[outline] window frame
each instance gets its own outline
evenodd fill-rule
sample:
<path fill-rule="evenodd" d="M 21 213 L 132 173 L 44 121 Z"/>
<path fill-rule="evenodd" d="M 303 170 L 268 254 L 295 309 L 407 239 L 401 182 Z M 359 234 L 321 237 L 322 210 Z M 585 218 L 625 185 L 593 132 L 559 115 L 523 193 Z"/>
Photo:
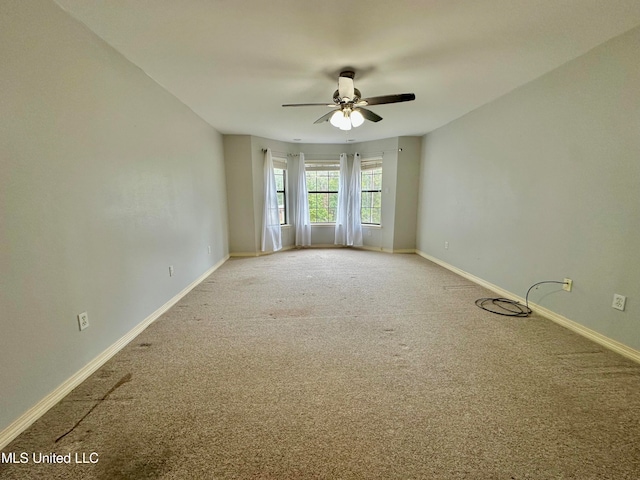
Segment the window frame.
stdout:
<path fill-rule="evenodd" d="M 361 224 L 369 226 L 380 226 L 382 223 L 382 193 L 383 171 L 383 167 L 382 158 L 377 158 L 373 159 L 361 160 L 360 184 L 361 188 Z M 362 197 L 366 193 L 372 193 L 370 194 L 378 193 L 380 196 L 380 221 L 376 223 L 372 221 L 368 223 L 364 221 L 363 209 L 367 208 L 369 211 L 368 219 L 372 219 L 371 210 L 376 207 L 371 206 L 367 207 L 363 207 Z M 368 171 L 380 169 L 380 184 L 379 188 L 375 189 L 374 188 L 364 189 L 363 184 L 364 176 Z M 373 195 L 371 197 L 373 200 Z"/>
<path fill-rule="evenodd" d="M 288 201 L 287 190 L 288 175 L 287 168 L 287 159 L 283 158 L 279 158 L 273 157 L 274 173 L 277 177 L 279 174 L 275 173 L 275 170 L 282 170 L 283 181 L 282 184 L 283 187 L 282 190 L 278 190 L 276 186 L 276 193 L 278 194 L 283 193 L 283 219 L 280 223 L 280 225 L 289 225 L 289 217 Z M 280 214 L 280 204 L 278 210 Z"/>
<path fill-rule="evenodd" d="M 309 171 L 318 172 L 337 172 L 337 178 L 339 182 L 340 163 L 335 161 L 305 161 L 305 176 Z M 311 195 L 327 195 L 327 201 L 329 204 L 330 200 L 329 195 L 336 194 L 336 200 L 339 193 L 338 187 L 334 190 L 329 190 L 329 175 L 327 175 L 327 190 L 310 190 L 308 181 L 307 184 L 307 192 L 310 215 L 312 210 L 311 205 Z M 326 219 L 328 220 L 316 221 L 310 220 L 312 225 L 335 225 L 335 220 Z M 336 212 L 334 212 L 334 218 Z M 315 210 L 317 213 L 317 208 Z"/>

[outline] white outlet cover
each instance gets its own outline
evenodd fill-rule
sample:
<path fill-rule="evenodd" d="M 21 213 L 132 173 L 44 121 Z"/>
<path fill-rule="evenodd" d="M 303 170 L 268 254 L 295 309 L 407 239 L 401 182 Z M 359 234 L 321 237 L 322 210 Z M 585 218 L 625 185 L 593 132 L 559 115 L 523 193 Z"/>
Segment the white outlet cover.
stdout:
<path fill-rule="evenodd" d="M 622 295 L 616 294 L 614 294 L 612 306 L 615 309 L 622 311 L 625 309 L 626 297 Z"/>
<path fill-rule="evenodd" d="M 80 330 L 81 331 L 85 329 L 89 326 L 88 315 L 87 311 L 82 313 L 78 314 L 77 319 L 78 317 L 78 322 Z"/>

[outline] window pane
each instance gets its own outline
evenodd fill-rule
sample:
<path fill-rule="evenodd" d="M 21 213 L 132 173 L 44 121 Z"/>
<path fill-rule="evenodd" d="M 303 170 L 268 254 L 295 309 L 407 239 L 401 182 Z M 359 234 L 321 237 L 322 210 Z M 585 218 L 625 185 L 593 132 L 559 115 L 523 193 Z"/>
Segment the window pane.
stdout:
<path fill-rule="evenodd" d="M 381 192 L 371 192 L 372 199 L 370 204 L 372 207 L 381 208 Z"/>
<path fill-rule="evenodd" d="M 317 190 L 316 185 L 316 173 L 318 172 L 312 171 L 307 171 L 306 173 L 306 177 L 307 189 L 310 190 Z"/>
<path fill-rule="evenodd" d="M 274 173 L 276 186 L 276 190 L 281 191 L 285 190 L 284 189 L 284 171 L 281 169 L 274 169 Z"/>
<path fill-rule="evenodd" d="M 338 199 L 338 194 L 336 193 L 329 193 L 331 194 L 327 194 L 328 206 L 331 209 L 337 209 Z"/>
<path fill-rule="evenodd" d="M 372 177 L 368 171 L 363 171 L 362 173 L 362 177 L 361 186 L 362 190 L 370 190 L 371 188 L 371 181 Z"/>
<path fill-rule="evenodd" d="M 327 172 L 318 172 L 319 174 L 317 180 L 317 185 L 316 190 L 321 191 L 326 191 L 328 190 L 329 180 Z"/>
<path fill-rule="evenodd" d="M 362 208 L 361 211 L 361 222 L 364 223 L 371 223 L 370 214 L 370 209 L 366 208 Z"/>
<path fill-rule="evenodd" d="M 372 189 L 381 190 L 382 186 L 382 170 L 383 169 L 380 168 L 372 170 L 373 181 L 372 182 Z"/>
<path fill-rule="evenodd" d="M 317 201 L 316 194 L 308 194 L 309 209 L 310 217 L 310 221 L 313 222 L 317 222 L 317 212 L 316 205 Z"/>
<path fill-rule="evenodd" d="M 339 171 L 330 171 L 329 174 L 329 190 L 333 191 L 337 191 L 339 187 Z"/>
<path fill-rule="evenodd" d="M 371 193 L 369 192 L 362 192 L 361 197 L 361 207 L 364 209 L 371 207 Z"/>
<path fill-rule="evenodd" d="M 374 208 L 372 209 L 371 210 L 371 215 L 372 223 L 376 224 L 380 224 L 381 213 L 381 209 L 379 208 Z"/>
<path fill-rule="evenodd" d="M 328 222 L 329 215 L 328 210 L 328 194 L 324 193 L 309 193 L 308 197 L 309 201 L 310 218 L 311 222 Z"/>

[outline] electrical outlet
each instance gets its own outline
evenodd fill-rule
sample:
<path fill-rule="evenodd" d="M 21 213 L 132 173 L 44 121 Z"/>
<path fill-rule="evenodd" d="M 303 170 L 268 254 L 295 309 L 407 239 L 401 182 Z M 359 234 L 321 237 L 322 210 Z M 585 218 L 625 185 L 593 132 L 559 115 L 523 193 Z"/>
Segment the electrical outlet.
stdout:
<path fill-rule="evenodd" d="M 565 277 L 563 281 L 564 283 L 562 289 L 568 292 L 571 292 L 572 288 L 572 279 L 566 278 Z"/>
<path fill-rule="evenodd" d="M 449 248 L 449 243 L 450 242 L 446 241 L 444 243 L 444 248 L 447 249 Z"/>
<path fill-rule="evenodd" d="M 82 313 L 78 314 L 77 319 L 78 317 L 78 322 L 80 331 L 84 330 L 85 329 L 89 326 L 88 315 L 87 311 Z"/>
<path fill-rule="evenodd" d="M 613 299 L 612 307 L 615 309 L 622 311 L 625 309 L 626 297 L 622 295 L 616 294 L 614 294 Z"/>
<path fill-rule="evenodd" d="M 174 268 L 173 266 L 169 266 L 169 276 L 172 277 L 174 273 Z"/>

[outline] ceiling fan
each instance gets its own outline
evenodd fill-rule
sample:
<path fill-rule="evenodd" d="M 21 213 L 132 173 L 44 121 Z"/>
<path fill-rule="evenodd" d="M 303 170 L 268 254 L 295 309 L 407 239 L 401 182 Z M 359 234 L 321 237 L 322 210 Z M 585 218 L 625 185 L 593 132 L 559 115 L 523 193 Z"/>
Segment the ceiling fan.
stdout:
<path fill-rule="evenodd" d="M 281 106 L 286 107 L 313 106 L 324 106 L 333 108 L 335 109 L 319 118 L 314 122 L 316 124 L 328 121 L 334 126 L 344 130 L 349 130 L 353 127 L 357 127 L 363 124 L 365 119 L 374 122 L 379 122 L 383 118 L 375 113 L 363 107 L 374 105 L 378 105 L 411 101 L 415 100 L 415 94 L 411 93 L 396 94 L 365 98 L 361 98 L 361 92 L 354 85 L 355 72 L 351 70 L 345 70 L 340 73 L 338 80 L 338 89 L 333 93 L 333 104 L 323 103 L 287 104 Z"/>

